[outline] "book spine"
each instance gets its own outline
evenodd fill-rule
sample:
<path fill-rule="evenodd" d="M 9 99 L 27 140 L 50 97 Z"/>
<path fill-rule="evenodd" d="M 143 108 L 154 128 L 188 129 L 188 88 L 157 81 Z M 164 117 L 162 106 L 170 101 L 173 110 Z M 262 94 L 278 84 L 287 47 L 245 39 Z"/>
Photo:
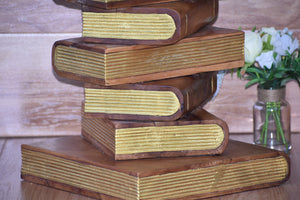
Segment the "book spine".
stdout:
<path fill-rule="evenodd" d="M 219 5 L 218 0 L 198 0 L 194 1 L 190 0 L 192 1 L 186 1 L 192 6 L 185 12 L 184 16 L 181 21 L 181 36 L 182 38 L 192 34 L 199 30 L 200 28 L 205 26 L 208 25 L 213 25 L 216 21 L 218 17 L 218 15 Z"/>
<path fill-rule="evenodd" d="M 185 113 L 196 108 L 197 107 L 202 106 L 208 102 L 213 96 L 216 91 L 217 87 L 217 77 L 215 72 L 213 73 L 208 73 L 198 74 L 194 76 L 201 76 L 197 82 L 189 87 L 184 89 L 182 92 L 184 99 L 184 113 Z M 207 74 L 206 76 L 202 74 Z"/>

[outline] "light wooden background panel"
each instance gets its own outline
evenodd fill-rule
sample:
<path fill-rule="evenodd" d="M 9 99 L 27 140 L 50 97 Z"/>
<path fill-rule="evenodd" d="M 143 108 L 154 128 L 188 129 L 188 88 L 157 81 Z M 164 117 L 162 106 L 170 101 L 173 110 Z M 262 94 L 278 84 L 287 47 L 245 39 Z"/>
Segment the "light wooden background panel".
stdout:
<path fill-rule="evenodd" d="M 55 78 L 51 69 L 51 50 L 53 42 L 57 40 L 80 36 L 81 28 L 81 11 L 56 4 L 53 0 L 12 0 L 0 2 L 0 97 L 0 136 L 26 136 L 49 135 L 75 135 L 80 134 L 80 106 L 83 99 L 83 88 L 62 82 Z M 244 1 L 228 0 L 221 0 L 219 17 L 215 25 L 221 27 L 238 29 L 238 27 L 249 30 L 255 25 L 259 27 L 266 26 L 274 26 L 278 29 L 286 27 L 294 31 L 300 39 L 300 1 L 290 0 L 248 0 Z M 227 73 L 219 94 L 216 99 L 208 103 L 205 108 L 227 122 L 231 132 L 252 132 L 252 106 L 256 99 L 256 88 L 244 89 L 245 82 L 237 79 L 235 75 L 231 78 Z M 300 131 L 300 91 L 296 84 L 292 83 L 288 85 L 287 97 L 292 107 L 292 131 Z"/>
<path fill-rule="evenodd" d="M 51 45 L 57 40 L 69 37 L 77 37 L 81 34 L 69 34 L 51 35 L 33 34 L 27 35 L 16 34 L 12 35 L 0 35 L 0 40 L 1 44 L 0 49 L 1 70 L 0 77 L 0 92 L 1 96 L 0 101 L 0 135 L 5 136 L 19 136 L 44 135 L 79 134 L 79 124 L 80 119 L 79 112 L 80 105 L 83 97 L 82 88 L 60 82 L 53 75 L 51 67 Z"/>
<path fill-rule="evenodd" d="M 80 10 L 68 8 L 57 4 L 52 0 L 14 0 L 6 1 L 2 0 L 0 3 L 0 33 L 74 33 L 72 32 L 79 33 L 81 30 L 81 17 Z"/>
<path fill-rule="evenodd" d="M 277 29 L 282 29 L 286 27 L 294 31 L 295 35 L 299 38 L 300 34 L 300 1 L 296 0 L 245 0 L 241 1 L 233 0 L 219 0 L 220 7 L 219 14 L 220 14 L 216 25 L 223 27 L 232 28 L 238 28 L 240 27 L 244 30 L 251 30 L 255 26 L 259 27 L 258 28 L 267 26 L 273 26 Z"/>

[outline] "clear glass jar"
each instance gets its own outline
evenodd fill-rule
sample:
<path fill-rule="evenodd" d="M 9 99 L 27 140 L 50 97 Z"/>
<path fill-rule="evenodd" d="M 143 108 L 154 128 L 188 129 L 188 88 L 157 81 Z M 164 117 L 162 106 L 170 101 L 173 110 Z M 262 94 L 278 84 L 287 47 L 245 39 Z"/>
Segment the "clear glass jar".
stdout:
<path fill-rule="evenodd" d="M 254 143 L 262 146 L 286 152 L 288 153 L 291 149 L 290 113 L 290 105 L 285 99 L 285 87 L 278 89 L 263 89 L 258 87 L 258 98 L 257 102 L 253 105 L 253 113 Z"/>

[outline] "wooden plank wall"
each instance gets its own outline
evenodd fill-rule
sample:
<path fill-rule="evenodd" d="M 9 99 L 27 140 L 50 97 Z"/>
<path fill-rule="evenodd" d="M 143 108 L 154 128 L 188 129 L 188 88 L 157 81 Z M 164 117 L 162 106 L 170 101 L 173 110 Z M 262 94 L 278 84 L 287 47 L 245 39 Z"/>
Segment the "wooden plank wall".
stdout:
<path fill-rule="evenodd" d="M 67 38 L 80 36 L 81 28 L 81 15 L 80 10 L 70 8 L 57 4 L 58 0 L 13 0 L 0 2 L 0 104 L 0 137 L 54 135 L 80 135 L 80 108 L 83 97 L 83 89 L 77 84 L 68 84 L 63 80 L 58 80 L 53 74 L 51 68 L 51 48 L 54 41 Z M 240 27 L 245 30 L 250 30 L 255 24 L 259 27 L 266 26 L 274 26 L 278 29 L 289 27 L 300 39 L 300 1 L 290 0 L 247 0 L 243 1 L 229 0 L 220 0 L 220 11 L 216 26 L 236 29 Z M 206 109 L 223 119 L 228 123 L 231 132 L 252 132 L 252 106 L 256 98 L 256 88 L 244 89 L 245 82 L 237 79 L 235 75 L 226 74 L 219 95 L 205 106 Z M 292 107 L 292 131 L 300 131 L 300 91 L 295 83 L 288 84 L 287 98 Z"/>

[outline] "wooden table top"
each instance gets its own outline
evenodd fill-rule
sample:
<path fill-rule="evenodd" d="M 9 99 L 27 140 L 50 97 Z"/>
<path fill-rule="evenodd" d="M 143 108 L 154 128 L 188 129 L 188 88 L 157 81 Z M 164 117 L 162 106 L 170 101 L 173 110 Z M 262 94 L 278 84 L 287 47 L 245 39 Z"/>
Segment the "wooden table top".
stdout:
<path fill-rule="evenodd" d="M 24 181 L 20 178 L 21 162 L 21 144 L 27 144 L 39 141 L 47 140 L 49 138 L 43 137 L 45 138 L 0 138 L 0 199 L 11 200 L 55 200 L 59 199 L 70 200 L 89 200 L 90 198 L 67 192 L 58 190 L 35 184 Z M 300 195 L 300 133 L 294 133 L 292 136 L 292 142 L 293 148 L 290 155 L 291 159 L 291 175 L 289 180 L 280 186 L 244 192 L 218 197 L 210 198 L 210 200 L 214 200 L 241 199 L 246 200 L 251 199 L 260 200 L 290 200 L 299 199 Z M 250 143 L 252 139 L 252 134 L 232 134 L 229 138 Z"/>

